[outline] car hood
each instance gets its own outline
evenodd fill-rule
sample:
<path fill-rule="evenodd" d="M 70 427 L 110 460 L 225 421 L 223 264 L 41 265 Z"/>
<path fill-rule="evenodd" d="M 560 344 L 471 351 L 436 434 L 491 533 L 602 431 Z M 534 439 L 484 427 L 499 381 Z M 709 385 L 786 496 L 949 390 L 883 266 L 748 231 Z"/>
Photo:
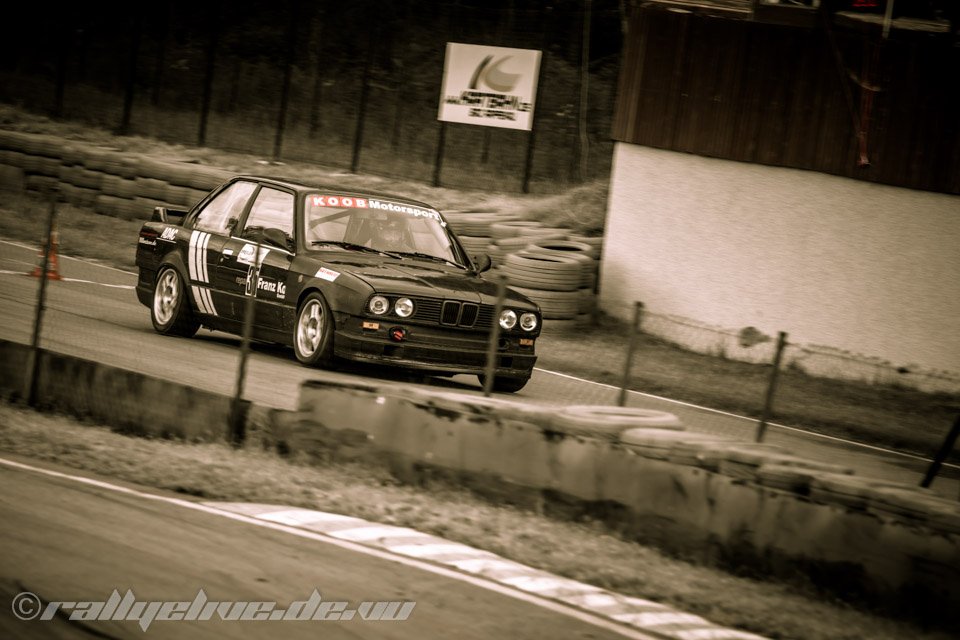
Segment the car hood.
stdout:
<path fill-rule="evenodd" d="M 378 292 L 404 294 L 412 296 L 452 299 L 494 305 L 496 301 L 497 287 L 495 282 L 483 279 L 468 272 L 448 270 L 442 266 L 416 262 L 412 260 L 388 264 L 359 264 L 345 261 L 338 264 L 349 269 L 350 273 L 366 282 Z M 535 306 L 518 293 L 508 290 L 507 299 L 516 302 L 523 302 L 531 308 Z"/>

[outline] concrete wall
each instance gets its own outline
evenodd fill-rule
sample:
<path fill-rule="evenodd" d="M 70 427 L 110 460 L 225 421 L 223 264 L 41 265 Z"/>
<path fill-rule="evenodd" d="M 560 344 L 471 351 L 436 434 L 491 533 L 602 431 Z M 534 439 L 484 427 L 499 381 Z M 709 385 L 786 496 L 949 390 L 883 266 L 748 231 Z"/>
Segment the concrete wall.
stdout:
<path fill-rule="evenodd" d="M 37 367 L 36 399 L 39 408 L 60 410 L 84 419 L 88 418 L 128 433 L 203 442 L 227 440 L 231 399 L 225 396 L 88 360 L 41 350 Z M 21 397 L 29 346 L 0 339 L 0 390 L 7 397 Z"/>
<path fill-rule="evenodd" d="M 605 311 L 625 319 L 631 317 L 633 300 L 643 300 L 654 321 L 644 327 L 701 350 L 708 350 L 701 333 L 713 331 L 721 341 L 750 325 L 769 335 L 786 330 L 792 343 L 824 346 L 889 361 L 892 365 L 951 372 L 960 381 L 960 210 L 960 197 L 885 186 L 817 173 L 735 162 L 620 143 L 616 145 L 601 271 L 600 305 Z"/>
<path fill-rule="evenodd" d="M 802 576 L 847 597 L 855 593 L 896 611 L 903 607 L 913 615 L 960 616 L 960 505 L 922 489 L 854 476 L 848 469 L 795 457 L 774 447 L 684 431 L 675 419 L 590 417 L 597 409 L 529 406 L 518 402 L 361 379 L 355 382 L 309 381 L 303 384 L 297 412 L 253 407 L 246 414 L 246 445 L 323 461 L 347 459 L 388 464 L 398 478 L 413 484 L 437 476 L 468 487 L 498 502 L 509 502 L 562 518 L 590 517 L 603 520 L 626 536 L 697 561 L 793 579 Z M 226 441 L 230 398 L 77 358 L 41 351 L 38 394 L 41 405 L 85 417 L 131 433 L 199 441 Z M 10 397 L 21 391 L 27 346 L 0 340 L 0 393 Z"/>
<path fill-rule="evenodd" d="M 303 385 L 298 416 L 283 435 L 292 450 L 310 451 L 323 456 L 387 460 L 397 475 L 410 483 L 435 474 L 454 480 L 488 496 L 567 517 L 589 516 L 602 519 L 631 537 L 700 562 L 713 562 L 740 570 L 791 578 L 804 577 L 845 596 L 859 595 L 891 607 L 934 612 L 960 603 L 960 505 L 920 489 L 852 475 L 847 470 L 794 457 L 772 446 L 714 440 L 704 436 L 669 429 L 627 428 L 592 436 L 571 433 L 565 428 L 562 407 L 547 411 L 504 400 L 489 400 L 465 394 L 435 392 L 377 383 L 345 384 L 314 381 Z"/>

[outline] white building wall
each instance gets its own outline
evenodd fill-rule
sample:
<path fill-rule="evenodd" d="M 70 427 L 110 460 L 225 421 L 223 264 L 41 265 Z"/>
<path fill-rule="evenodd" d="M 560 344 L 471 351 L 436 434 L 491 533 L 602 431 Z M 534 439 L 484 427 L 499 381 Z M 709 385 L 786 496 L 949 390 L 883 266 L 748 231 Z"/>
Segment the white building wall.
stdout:
<path fill-rule="evenodd" d="M 960 371 L 960 197 L 873 184 L 814 172 L 755 165 L 619 143 L 615 150 L 601 268 L 600 305 L 608 313 L 628 320 L 632 315 L 633 300 L 642 301 L 650 315 L 643 328 L 658 333 L 671 334 L 663 315 L 688 324 L 668 336 L 700 350 L 711 350 L 690 326 L 710 325 L 734 337 L 718 349 L 738 351 L 735 334 L 750 325 L 771 336 L 786 330 L 791 344 L 819 345 L 888 361 L 894 366 L 954 373 Z"/>

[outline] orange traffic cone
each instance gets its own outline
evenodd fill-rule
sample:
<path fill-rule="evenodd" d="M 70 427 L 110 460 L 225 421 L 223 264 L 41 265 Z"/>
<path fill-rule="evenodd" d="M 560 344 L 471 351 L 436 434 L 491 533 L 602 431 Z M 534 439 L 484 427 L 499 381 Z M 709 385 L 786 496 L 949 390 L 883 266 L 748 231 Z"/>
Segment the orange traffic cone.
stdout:
<path fill-rule="evenodd" d="M 58 232 L 55 227 L 51 230 L 50 239 L 50 248 L 47 267 L 46 276 L 48 280 L 61 280 L 62 278 L 59 272 L 59 266 L 57 253 L 58 243 Z M 44 247 L 41 247 L 38 260 L 38 264 L 30 275 L 33 277 L 41 277 L 43 261 Z"/>

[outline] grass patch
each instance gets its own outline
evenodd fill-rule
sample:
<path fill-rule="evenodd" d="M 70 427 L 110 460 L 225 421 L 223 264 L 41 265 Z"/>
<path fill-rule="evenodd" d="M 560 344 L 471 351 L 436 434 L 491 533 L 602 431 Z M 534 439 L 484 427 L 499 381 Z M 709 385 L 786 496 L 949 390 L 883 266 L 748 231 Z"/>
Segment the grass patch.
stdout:
<path fill-rule="evenodd" d="M 775 421 L 802 427 L 832 436 L 850 438 L 863 443 L 929 456 L 937 451 L 960 409 L 960 394 L 926 393 L 912 389 L 814 377 L 788 367 L 781 370 L 775 402 Z M 630 383 L 632 389 L 729 412 L 759 418 L 771 372 L 770 365 L 741 362 L 683 350 L 653 336 L 642 334 L 637 338 Z M 546 335 L 540 339 L 538 366 L 617 386 L 622 384 L 624 358 L 629 325 L 605 316 L 597 327 L 570 335 Z M 960 452 L 954 451 L 951 459 L 960 461 Z"/>
<path fill-rule="evenodd" d="M 0 402 L 0 451 L 90 471 L 105 476 L 210 500 L 266 502 L 323 510 L 416 529 L 487 550 L 554 573 L 633 596 L 651 599 L 707 618 L 713 622 L 780 639 L 814 640 L 895 639 L 947 640 L 949 633 L 926 629 L 821 597 L 808 585 L 802 588 L 741 577 L 674 559 L 652 549 L 616 537 L 594 522 L 561 522 L 509 507 L 495 506 L 459 488 L 435 481 L 425 488 L 399 485 L 385 469 L 348 464 L 331 464 L 320 467 L 254 450 L 236 450 L 221 444 L 188 445 L 175 442 L 128 437 L 59 416 L 36 413 Z"/>

